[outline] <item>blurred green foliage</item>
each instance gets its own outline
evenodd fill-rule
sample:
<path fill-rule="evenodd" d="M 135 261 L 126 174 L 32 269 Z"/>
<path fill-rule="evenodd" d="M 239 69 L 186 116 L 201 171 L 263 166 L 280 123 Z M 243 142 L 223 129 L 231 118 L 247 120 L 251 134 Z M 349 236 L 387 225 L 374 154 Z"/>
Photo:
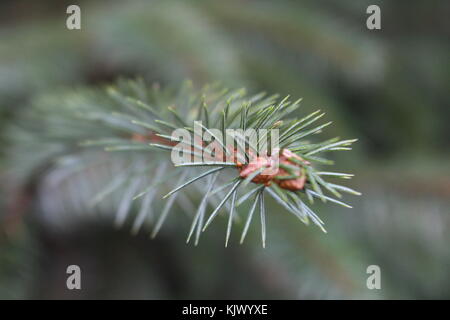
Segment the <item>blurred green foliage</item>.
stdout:
<path fill-rule="evenodd" d="M 0 199 L 4 220 L 0 238 L 0 297 L 77 298 L 109 297 L 174 298 L 450 298 L 450 253 L 446 247 L 448 243 L 450 179 L 449 157 L 450 113 L 448 91 L 450 80 L 450 3 L 446 1 L 312 1 L 78 1 L 82 11 L 82 31 L 70 31 L 65 28 L 65 8 L 74 1 L 19 1 L 1 1 L 0 13 L 0 143 L 7 147 L 11 140 L 4 128 L 27 111 L 35 96 L 59 91 L 61 87 L 92 86 L 110 82 L 120 76 L 139 76 L 162 85 L 176 85 L 188 77 L 199 85 L 213 80 L 234 87 L 246 86 L 253 92 L 261 90 L 302 97 L 306 112 L 321 108 L 335 121 L 328 134 L 361 138 L 353 153 L 338 158 L 342 171 L 356 172 L 358 179 L 355 185 L 364 195 L 349 212 L 325 207 L 320 211 L 327 224 L 328 235 L 322 235 L 291 221 L 289 216 L 273 212 L 267 250 L 261 250 L 255 234 L 245 246 L 224 250 L 221 234 L 196 248 L 185 246 L 183 239 L 187 225 L 175 227 L 153 243 L 143 236 L 134 238 L 100 224 L 59 233 L 46 226 L 32 209 L 22 218 L 11 217 L 10 200 L 14 183 L 13 170 L 3 165 L 8 148 L 2 148 L 1 168 L 2 190 Z M 84 262 L 89 290 L 76 293 L 65 291 L 65 266 L 73 260 Z M 370 31 L 365 27 L 366 9 L 369 4 L 379 4 L 382 11 L 382 30 Z M 380 265 L 382 272 L 382 290 L 367 290 L 365 268 L 371 264 Z"/>

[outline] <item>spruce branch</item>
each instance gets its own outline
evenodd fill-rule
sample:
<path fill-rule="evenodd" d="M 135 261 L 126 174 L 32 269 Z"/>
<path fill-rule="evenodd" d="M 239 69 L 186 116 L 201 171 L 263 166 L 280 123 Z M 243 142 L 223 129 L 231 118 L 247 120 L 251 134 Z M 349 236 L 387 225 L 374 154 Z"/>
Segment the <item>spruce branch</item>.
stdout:
<path fill-rule="evenodd" d="M 322 154 L 350 149 L 356 139 L 342 140 L 335 138 L 322 141 L 310 141 L 332 122 L 318 123 L 326 114 L 319 110 L 299 117 L 300 99 L 291 102 L 289 95 L 278 101 L 278 95 L 267 96 L 263 93 L 248 95 L 244 89 L 228 90 L 216 85 L 208 85 L 197 91 L 188 81 L 176 92 L 146 85 L 143 81 L 120 80 L 114 85 L 100 90 L 84 89 L 42 98 L 36 105 L 31 114 L 23 117 L 23 125 L 15 129 L 22 138 L 38 137 L 45 142 L 46 147 L 36 153 L 44 154 L 43 159 L 56 159 L 69 155 L 78 156 L 80 164 L 89 168 L 107 153 L 108 162 L 121 161 L 115 176 L 91 197 L 90 205 L 98 205 L 109 197 L 117 197 L 116 225 L 123 225 L 135 207 L 139 208 L 130 231 L 135 234 L 156 213 L 152 204 L 155 199 L 163 199 L 164 204 L 151 233 L 153 238 L 162 228 L 174 205 L 187 200 L 195 202 L 199 194 L 203 195 L 193 216 L 187 242 L 194 236 L 197 245 L 201 234 L 223 210 L 229 213 L 224 245 L 229 245 L 233 221 L 240 219 L 238 210 L 244 210 L 246 201 L 253 199 L 240 238 L 242 244 L 250 228 L 255 210 L 259 210 L 262 246 L 266 244 L 266 221 L 270 211 L 266 208 L 265 193 L 287 211 L 307 225 L 310 219 L 324 232 L 323 222 L 305 203 L 314 204 L 314 198 L 352 208 L 341 200 L 343 193 L 361 195 L 357 191 L 326 179 L 351 179 L 352 174 L 320 170 L 321 165 L 333 165 L 332 160 L 323 158 Z M 223 141 L 228 129 L 275 129 L 279 130 L 279 149 L 270 150 L 269 155 L 260 155 L 251 143 L 254 135 L 237 136 L 235 149 L 230 149 Z M 216 144 L 215 155 L 221 158 L 172 164 L 168 152 L 184 152 L 193 157 L 203 157 L 210 144 Z M 194 142 L 188 143 L 171 135 L 172 130 L 186 129 L 194 138 Z M 274 174 L 263 174 L 275 155 L 279 157 L 279 167 Z M 194 129 L 199 120 L 201 131 L 200 136 L 208 134 L 211 143 L 197 142 L 199 133 Z M 256 139 L 258 145 L 273 138 L 271 133 L 265 132 Z M 238 159 L 236 149 L 243 150 L 244 159 Z M 94 155 L 92 160 L 86 160 L 85 154 Z M 183 192 L 183 198 L 176 197 Z"/>

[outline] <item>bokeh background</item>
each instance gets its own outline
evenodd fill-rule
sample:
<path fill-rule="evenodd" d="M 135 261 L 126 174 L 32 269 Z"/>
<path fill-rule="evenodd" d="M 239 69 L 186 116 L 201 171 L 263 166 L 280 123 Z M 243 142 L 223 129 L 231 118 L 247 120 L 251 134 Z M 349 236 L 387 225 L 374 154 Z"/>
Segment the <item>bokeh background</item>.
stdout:
<path fill-rule="evenodd" d="M 230 298 L 237 299 L 415 299 L 450 298 L 450 158 L 449 154 L 450 118 L 450 2 L 445 0 L 427 1 L 324 1 L 236 1 L 43 1 L 3 0 L 0 4 L 0 239 L 0 298 L 75 299 L 79 298 L 200 299 Z M 239 246 L 235 241 L 228 250 L 223 247 L 224 220 L 204 236 L 198 247 L 184 244 L 188 224 L 168 229 L 152 241 L 145 232 L 132 237 L 127 230 L 115 230 L 107 219 L 67 225 L 62 233 L 11 191 L 11 168 L 5 160 L 14 149 L 6 127 L 28 108 L 37 96 L 67 87 L 96 86 L 111 82 L 120 77 L 140 77 L 163 86 L 180 84 L 183 79 L 192 79 L 197 85 L 216 80 L 230 87 L 246 86 L 250 92 L 267 91 L 303 98 L 304 112 L 321 108 L 335 124 L 326 134 L 359 139 L 353 151 L 341 154 L 336 165 L 341 172 L 354 172 L 357 176 L 348 185 L 363 192 L 363 196 L 347 198 L 355 208 L 348 210 L 326 204 L 316 209 L 326 223 L 327 235 L 275 209 L 270 211 L 267 249 L 260 248 L 258 226 L 254 227 L 246 244 Z M 82 269 L 82 291 L 66 290 L 66 266 L 77 263 Z M 81 5 L 82 30 L 66 30 L 66 9 L 69 4 Z M 371 3 L 381 6 L 382 29 L 373 31 L 366 29 L 366 9 Z M 382 290 L 368 290 L 366 268 L 370 265 L 381 266 Z"/>

